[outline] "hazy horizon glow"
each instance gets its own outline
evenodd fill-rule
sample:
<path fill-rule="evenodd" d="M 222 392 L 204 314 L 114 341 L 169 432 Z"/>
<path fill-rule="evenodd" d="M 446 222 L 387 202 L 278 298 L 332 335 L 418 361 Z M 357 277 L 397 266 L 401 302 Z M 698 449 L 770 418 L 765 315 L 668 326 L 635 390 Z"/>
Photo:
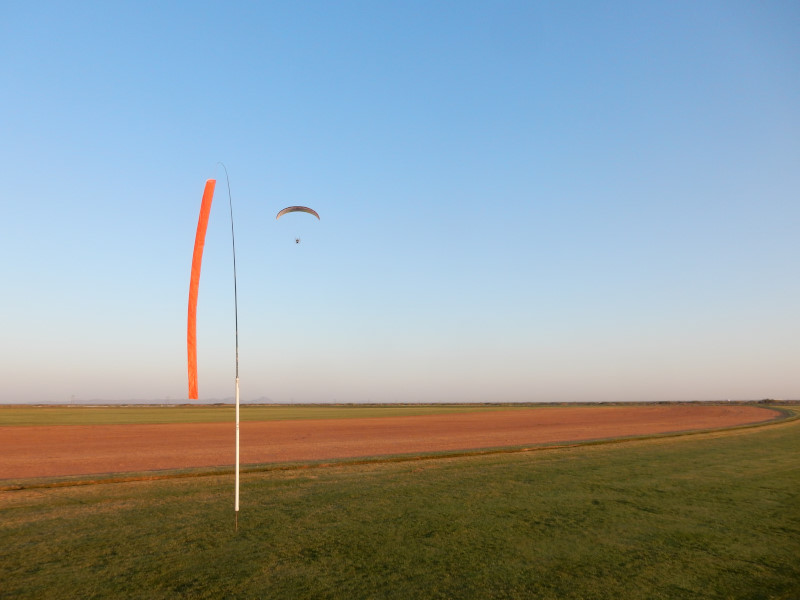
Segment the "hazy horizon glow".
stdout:
<path fill-rule="evenodd" d="M 0 403 L 186 398 L 186 313 L 192 248 L 204 181 L 219 179 L 207 237 L 198 303 L 199 398 L 231 398 L 233 391 L 233 292 L 227 196 L 220 160 L 230 171 L 236 229 L 242 400 L 267 397 L 277 402 L 598 401 L 800 398 L 800 285 L 797 273 L 800 221 L 800 6 L 795 2 L 547 3 L 469 1 L 456 3 L 196 3 L 191 5 L 46 3 L 8 6 L 0 30 L 2 166 Z M 276 222 L 276 211 L 290 205 L 310 205 L 322 219 L 284 218 Z"/>

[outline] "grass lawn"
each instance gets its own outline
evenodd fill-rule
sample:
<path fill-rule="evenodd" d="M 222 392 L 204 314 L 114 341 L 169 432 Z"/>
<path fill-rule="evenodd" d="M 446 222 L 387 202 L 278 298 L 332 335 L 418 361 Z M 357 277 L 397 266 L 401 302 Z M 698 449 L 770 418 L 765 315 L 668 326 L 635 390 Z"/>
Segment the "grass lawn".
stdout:
<path fill-rule="evenodd" d="M 0 492 L 0 597 L 19 598 L 559 598 L 693 599 L 700 598 L 800 598 L 800 419 L 760 427 L 687 436 L 481 456 L 262 471 L 243 475 L 239 533 L 233 531 L 233 484 L 232 475 Z"/>

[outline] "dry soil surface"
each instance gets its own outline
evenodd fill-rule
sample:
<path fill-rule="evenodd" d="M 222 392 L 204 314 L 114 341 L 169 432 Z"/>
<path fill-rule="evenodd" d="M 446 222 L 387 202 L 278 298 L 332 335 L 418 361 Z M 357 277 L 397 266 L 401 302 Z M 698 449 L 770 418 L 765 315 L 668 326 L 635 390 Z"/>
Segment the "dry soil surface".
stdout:
<path fill-rule="evenodd" d="M 743 405 L 675 405 L 543 407 L 422 416 L 246 422 L 240 425 L 241 465 L 461 450 L 552 443 L 726 427 L 775 419 L 778 413 L 766 408 Z M 235 426 L 231 423 L 80 426 L 30 426 L 0 427 L 0 479 L 17 479 L 234 465 Z"/>

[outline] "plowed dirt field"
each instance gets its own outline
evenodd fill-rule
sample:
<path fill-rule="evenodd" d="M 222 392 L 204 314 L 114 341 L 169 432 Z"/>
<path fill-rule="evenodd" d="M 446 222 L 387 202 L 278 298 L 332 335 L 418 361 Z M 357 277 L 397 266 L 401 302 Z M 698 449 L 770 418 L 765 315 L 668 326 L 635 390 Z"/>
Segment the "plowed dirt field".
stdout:
<path fill-rule="evenodd" d="M 460 450 L 554 443 L 726 427 L 775 419 L 779 413 L 766 408 L 742 405 L 674 405 L 595 406 L 512 408 L 508 410 L 420 416 L 245 422 L 240 425 L 242 465 Z M 234 427 L 233 422 L 189 424 L 0 427 L 0 479 L 11 479 L 115 473 L 234 465 Z"/>

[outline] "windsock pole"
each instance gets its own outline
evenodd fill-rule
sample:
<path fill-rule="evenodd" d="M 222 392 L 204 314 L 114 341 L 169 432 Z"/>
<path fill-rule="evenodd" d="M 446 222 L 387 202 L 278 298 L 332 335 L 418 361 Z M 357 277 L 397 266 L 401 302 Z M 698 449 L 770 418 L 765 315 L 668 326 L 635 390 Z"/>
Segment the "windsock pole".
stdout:
<path fill-rule="evenodd" d="M 235 504 L 235 530 L 238 531 L 239 496 L 240 494 L 240 407 L 239 384 L 239 347 L 238 324 L 238 296 L 236 274 L 235 240 L 234 229 L 234 225 L 230 184 L 226 167 L 223 163 L 219 163 L 225 171 L 228 191 L 231 226 L 231 231 L 233 262 L 234 296 L 235 340 Z"/>
<path fill-rule="evenodd" d="M 201 265 L 206 233 L 216 180 L 208 179 L 204 190 L 194 247 L 190 285 L 187 336 L 189 399 L 198 399 L 197 368 L 196 311 Z M 234 504 L 235 514 L 235 528 L 238 532 L 238 523 L 240 476 L 240 405 L 239 380 L 238 300 L 233 212 L 229 178 L 224 163 L 219 163 L 225 171 L 228 190 L 231 225 L 231 233 L 233 260 L 235 336 L 235 500 Z"/>

